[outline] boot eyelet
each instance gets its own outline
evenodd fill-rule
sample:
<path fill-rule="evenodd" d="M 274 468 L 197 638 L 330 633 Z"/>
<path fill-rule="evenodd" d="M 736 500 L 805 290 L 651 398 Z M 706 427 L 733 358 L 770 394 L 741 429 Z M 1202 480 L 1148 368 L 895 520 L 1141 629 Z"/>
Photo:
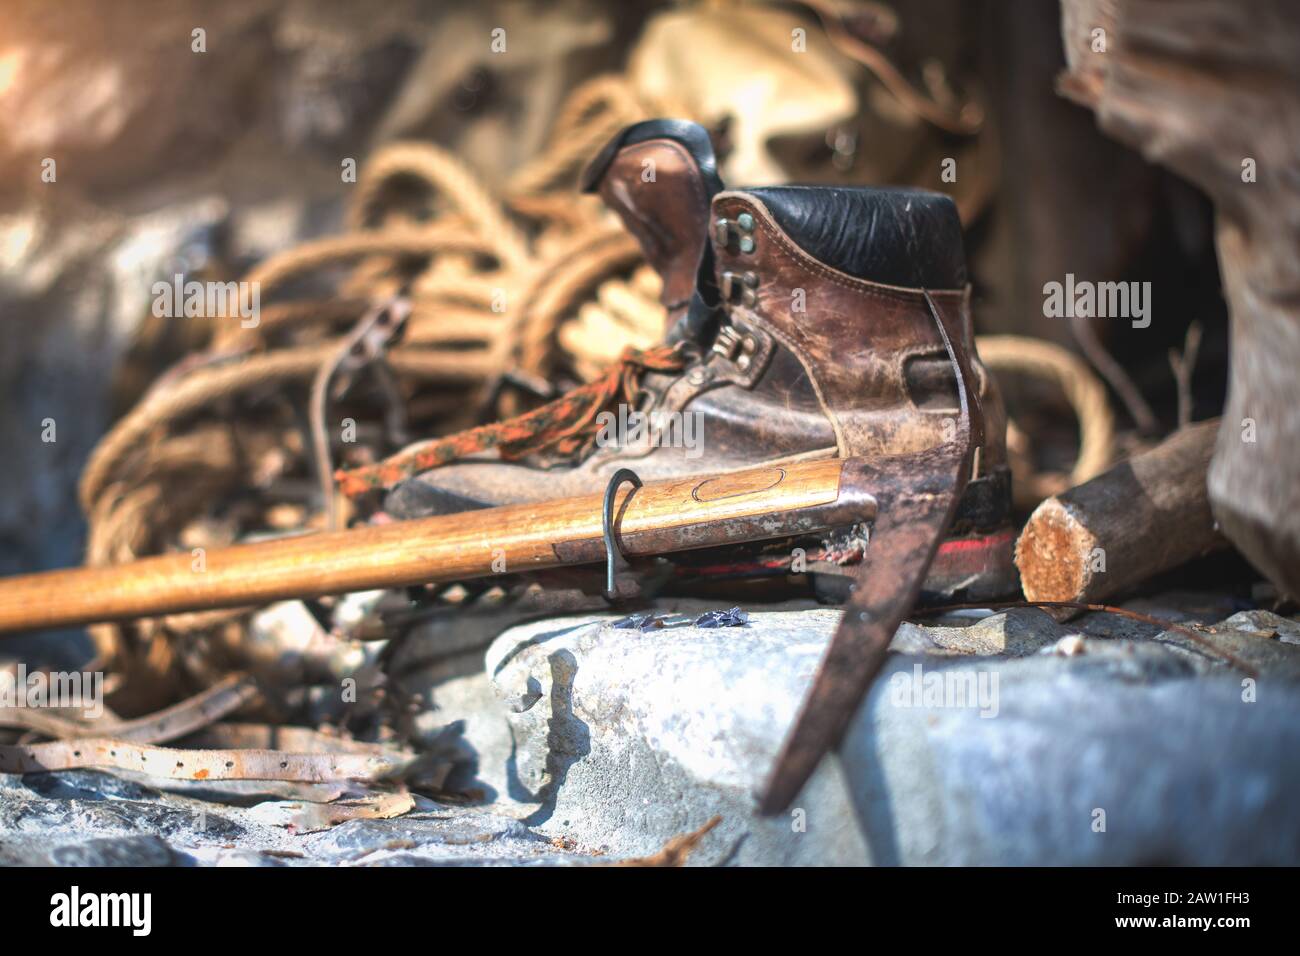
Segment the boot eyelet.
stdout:
<path fill-rule="evenodd" d="M 746 212 L 740 214 L 733 220 L 721 216 L 713 221 L 713 226 L 715 241 L 721 247 L 726 248 L 730 242 L 733 235 L 737 235 L 739 248 L 742 253 L 752 253 L 756 247 L 755 240 L 752 234 L 755 226 L 755 221 L 752 214 Z"/>
<path fill-rule="evenodd" d="M 757 351 L 758 345 L 757 341 L 751 336 L 746 336 L 741 340 L 739 351 L 734 360 L 738 368 L 743 371 L 748 369 L 752 363 L 753 357 Z"/>
<path fill-rule="evenodd" d="M 731 302 L 739 285 L 740 298 L 744 305 L 751 307 L 755 306 L 757 302 L 757 294 L 756 290 L 759 284 L 759 278 L 755 272 L 747 272 L 741 275 L 728 271 L 721 274 L 720 290 L 724 299 Z"/>

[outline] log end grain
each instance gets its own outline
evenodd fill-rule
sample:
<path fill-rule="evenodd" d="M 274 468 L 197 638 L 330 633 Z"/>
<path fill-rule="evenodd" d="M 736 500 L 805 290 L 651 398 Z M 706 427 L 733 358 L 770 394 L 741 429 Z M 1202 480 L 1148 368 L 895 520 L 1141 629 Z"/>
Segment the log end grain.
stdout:
<path fill-rule="evenodd" d="M 1025 597 L 1030 601 L 1076 601 L 1089 592 L 1093 574 L 1091 556 L 1098 545 L 1095 537 L 1083 524 L 1068 505 L 1054 498 L 1043 501 L 1032 515 L 1016 544 L 1015 561 L 1020 574 Z"/>

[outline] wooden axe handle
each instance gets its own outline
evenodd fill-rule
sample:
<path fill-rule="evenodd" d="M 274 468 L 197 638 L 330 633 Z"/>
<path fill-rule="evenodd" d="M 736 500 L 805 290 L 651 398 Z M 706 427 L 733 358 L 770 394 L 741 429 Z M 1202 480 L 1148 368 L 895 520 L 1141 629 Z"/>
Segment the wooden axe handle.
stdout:
<path fill-rule="evenodd" d="M 602 536 L 602 494 L 544 502 L 506 506 L 335 532 L 311 534 L 208 551 L 204 554 L 174 553 L 118 565 L 52 571 L 0 580 L 0 633 L 259 604 L 281 600 L 467 579 L 603 561 L 605 554 Z M 636 490 L 625 486 L 615 499 L 614 526 L 624 554 L 656 554 L 815 532 L 874 518 L 874 499 L 852 479 L 856 459 L 831 459 L 649 483 Z"/>

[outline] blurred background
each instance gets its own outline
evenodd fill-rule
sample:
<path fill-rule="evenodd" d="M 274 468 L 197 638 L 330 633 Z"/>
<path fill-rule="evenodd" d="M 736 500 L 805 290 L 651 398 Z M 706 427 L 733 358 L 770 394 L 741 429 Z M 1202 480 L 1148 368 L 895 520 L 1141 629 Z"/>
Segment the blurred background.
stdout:
<path fill-rule="evenodd" d="M 415 438 L 491 419 L 592 375 L 625 344 L 650 345 L 661 328 L 654 277 L 598 200 L 574 192 L 579 167 L 623 124 L 662 114 L 696 119 L 712 130 L 729 185 L 799 182 L 919 185 L 953 194 L 965 224 L 978 334 L 1029 336 L 1065 347 L 1101 380 L 1116 424 L 1092 450 L 1092 469 L 1187 420 L 1218 414 L 1226 376 L 1226 324 L 1213 247 L 1211 206 L 1195 189 L 1098 132 L 1092 115 L 1057 92 L 1064 59 L 1057 4 L 938 0 L 879 2 L 387 2 L 135 0 L 119 4 L 9 0 L 0 30 L 0 414 L 0 574 L 114 560 L 194 542 L 226 543 L 255 531 L 311 524 L 315 508 L 302 417 L 312 349 L 350 327 L 375 295 L 414 281 L 415 301 L 400 376 Z M 1008 393 L 1022 510 L 1067 481 L 1080 456 L 1081 410 L 1058 385 L 987 357 Z M 264 322 L 250 331 L 229 319 L 159 322 L 150 316 L 153 282 L 176 275 L 260 279 Z M 1044 285 L 1070 274 L 1095 281 L 1151 281 L 1154 321 L 1142 330 L 1125 321 L 1044 318 Z M 196 355 L 209 367 L 230 356 L 283 357 L 254 381 L 178 395 L 141 417 L 141 400 L 158 375 Z M 93 449 L 116 422 L 119 436 L 77 488 Z M 380 400 L 360 389 L 357 420 L 376 422 Z M 1174 371 L 1190 346 L 1196 374 Z M 492 308 L 494 291 L 507 290 L 508 310 Z M 251 505 L 247 490 L 277 488 Z"/>

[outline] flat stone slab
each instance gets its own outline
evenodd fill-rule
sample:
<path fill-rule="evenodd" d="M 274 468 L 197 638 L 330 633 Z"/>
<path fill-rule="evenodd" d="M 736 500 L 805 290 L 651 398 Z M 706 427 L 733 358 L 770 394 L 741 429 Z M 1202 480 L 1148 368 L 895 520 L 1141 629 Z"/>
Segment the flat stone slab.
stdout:
<path fill-rule="evenodd" d="M 612 627 L 620 615 L 584 613 L 511 625 L 483 652 L 481 635 L 453 646 L 403 688 L 424 703 L 415 729 L 457 756 L 459 784 L 482 795 L 480 804 L 451 806 L 418 797 L 413 811 L 390 820 L 357 819 L 316 833 L 295 833 L 275 823 L 286 795 L 276 784 L 201 786 L 89 770 L 0 777 L 0 865 L 266 866 L 583 865 L 657 853 L 672 838 L 722 817 L 688 860 L 691 865 L 798 864 L 1296 864 L 1300 850 L 1300 622 L 1206 597 L 1168 595 L 1142 602 L 1141 609 L 1168 619 L 1219 623 L 1200 640 L 1115 616 L 1090 614 L 1065 624 L 1033 608 L 899 628 L 889 662 L 851 727 L 839 754 L 825 761 L 788 813 L 767 820 L 754 815 L 754 800 L 840 615 L 836 608 L 753 612 L 744 627 L 675 626 L 647 631 Z M 1257 676 L 1248 678 L 1225 663 L 1225 653 L 1250 664 Z"/>
<path fill-rule="evenodd" d="M 0 865 L 181 866 L 206 865 L 241 866 L 328 865 L 332 866 L 437 865 L 564 865 L 597 862 L 592 856 L 556 844 L 513 817 L 488 809 L 446 806 L 419 797 L 414 810 L 396 819 L 355 819 L 320 832 L 298 834 L 263 822 L 256 803 L 246 807 L 217 804 L 151 788 L 147 785 L 99 771 L 79 770 L 21 776 L 0 774 Z"/>
<path fill-rule="evenodd" d="M 1258 667 L 1256 679 L 1233 671 L 1210 649 L 1176 632 L 1095 637 L 1096 618 L 1061 624 L 1037 609 L 1018 609 L 961 626 L 904 626 L 895 637 L 890 662 L 854 721 L 838 759 L 827 760 L 787 814 L 769 820 L 754 816 L 754 800 L 840 615 L 835 609 L 753 614 L 747 627 L 708 629 L 690 626 L 644 631 L 611 627 L 614 616 L 552 619 L 512 628 L 487 651 L 487 671 L 509 717 L 505 796 L 536 808 L 525 819 L 541 833 L 562 833 L 615 855 L 651 853 L 676 833 L 695 829 L 715 814 L 724 818 L 691 859 L 692 864 L 1296 864 L 1300 859 L 1300 646 L 1290 642 L 1296 623 L 1255 610 L 1223 621 L 1212 639 Z"/>

